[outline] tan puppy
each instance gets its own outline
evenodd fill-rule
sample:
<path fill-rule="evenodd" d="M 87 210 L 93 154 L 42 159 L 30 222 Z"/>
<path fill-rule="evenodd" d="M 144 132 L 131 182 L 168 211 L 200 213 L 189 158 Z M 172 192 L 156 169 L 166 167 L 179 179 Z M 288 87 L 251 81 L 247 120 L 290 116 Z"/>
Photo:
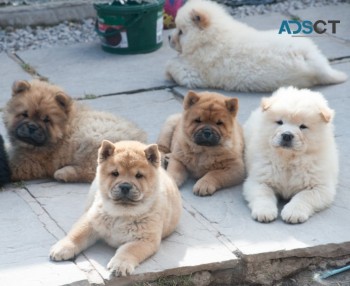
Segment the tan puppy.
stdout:
<path fill-rule="evenodd" d="M 242 129 L 236 119 L 238 108 L 238 99 L 234 98 L 226 97 L 220 94 L 207 92 L 197 93 L 189 91 L 183 102 L 184 110 L 183 114 L 177 114 L 168 118 L 164 125 L 159 137 L 158 142 L 161 151 L 169 156 L 167 171 L 175 180 L 178 186 L 182 185 L 189 175 L 199 179 L 194 186 L 193 190 L 194 194 L 202 196 L 211 195 L 219 189 L 239 184 L 243 181 L 245 174 L 243 159 L 243 146 L 244 148 Z"/>
<path fill-rule="evenodd" d="M 8 132 L 12 147 L 9 151 L 9 158 L 13 181 L 46 178 L 50 177 L 60 181 L 73 182 L 71 181 L 91 182 L 95 176 L 98 149 L 103 139 L 116 141 L 125 140 L 131 140 L 146 141 L 146 134 L 134 124 L 126 120 L 104 112 L 94 111 L 74 101 L 60 88 L 45 82 L 35 80 L 30 82 L 24 81 L 18 81 L 13 84 L 13 94 L 4 110 L 3 119 Z"/>
<path fill-rule="evenodd" d="M 95 193 L 94 199 L 88 209 L 74 226 L 67 236 L 53 246 L 50 253 L 50 259 L 57 261 L 71 259 L 101 238 L 113 247 L 118 247 L 115 255 L 110 261 L 107 267 L 114 274 L 118 276 L 124 276 L 131 273 L 138 264 L 156 252 L 162 239 L 172 233 L 178 224 L 182 208 L 180 194 L 174 182 L 160 166 L 160 154 L 156 144 L 147 146 L 135 141 L 125 141 L 114 144 L 108 141 L 103 141 L 101 148 L 99 149 L 97 174 L 92 186 L 92 193 Z"/>

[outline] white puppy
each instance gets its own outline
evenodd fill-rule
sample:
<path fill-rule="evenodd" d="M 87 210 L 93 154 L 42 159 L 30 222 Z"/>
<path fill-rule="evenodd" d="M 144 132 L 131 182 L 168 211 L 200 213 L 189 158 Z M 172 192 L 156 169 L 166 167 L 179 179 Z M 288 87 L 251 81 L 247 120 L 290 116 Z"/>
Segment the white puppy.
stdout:
<path fill-rule="evenodd" d="M 190 0 L 177 12 L 176 23 L 176 28 L 170 39 L 171 46 L 180 53 L 177 57 L 169 61 L 166 71 L 168 78 L 173 80 L 177 83 L 191 88 L 218 88 L 227 90 L 246 91 L 273 91 L 282 86 L 291 85 L 298 87 L 309 87 L 320 84 L 334 84 L 343 82 L 347 79 L 347 75 L 339 71 L 334 70 L 329 64 L 328 60 L 311 40 L 304 37 L 291 37 L 290 35 L 278 34 L 278 31 L 259 31 L 235 20 L 217 3 L 204 0 Z"/>
<path fill-rule="evenodd" d="M 278 197 L 291 200 L 283 207 L 281 214 L 283 220 L 289 223 L 300 223 L 305 221 L 316 212 L 328 207 L 334 199 L 338 174 L 338 157 L 336 145 L 334 138 L 332 120 L 335 112 L 329 108 L 326 101 L 320 93 L 305 89 L 299 90 L 292 87 L 279 89 L 270 97 L 262 99 L 260 107 L 253 112 L 244 126 L 244 134 L 246 146 L 245 158 L 248 176 L 243 186 L 243 193 L 252 212 L 252 217 L 261 222 L 269 222 L 275 220 L 278 214 L 277 201 Z"/>

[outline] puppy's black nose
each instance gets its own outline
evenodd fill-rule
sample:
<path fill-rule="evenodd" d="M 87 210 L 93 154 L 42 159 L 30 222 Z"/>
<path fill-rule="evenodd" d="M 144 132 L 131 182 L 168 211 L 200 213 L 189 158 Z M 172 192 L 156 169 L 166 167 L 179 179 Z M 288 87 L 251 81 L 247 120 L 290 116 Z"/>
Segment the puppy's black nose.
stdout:
<path fill-rule="evenodd" d="M 210 128 L 206 128 L 203 130 L 203 134 L 205 138 L 210 138 L 212 134 L 212 132 Z"/>
<path fill-rule="evenodd" d="M 29 123 L 27 126 L 30 133 L 32 133 L 36 131 L 37 129 L 38 131 L 38 128 L 35 124 Z"/>
<path fill-rule="evenodd" d="M 128 183 L 123 183 L 119 185 L 119 188 L 122 194 L 127 195 L 132 188 L 132 185 Z"/>
<path fill-rule="evenodd" d="M 293 141 L 291 140 L 295 137 L 294 136 L 291 132 L 284 132 L 286 133 L 282 133 L 282 136 L 281 134 L 283 141 L 288 142 Z"/>

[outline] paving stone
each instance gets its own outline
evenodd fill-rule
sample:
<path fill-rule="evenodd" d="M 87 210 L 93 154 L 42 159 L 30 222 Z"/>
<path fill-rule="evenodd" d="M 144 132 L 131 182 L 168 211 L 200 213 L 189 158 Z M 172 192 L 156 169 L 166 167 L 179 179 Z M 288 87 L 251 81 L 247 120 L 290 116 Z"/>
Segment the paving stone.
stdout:
<path fill-rule="evenodd" d="M 105 52 L 101 49 L 99 42 L 84 44 L 78 44 L 67 47 L 59 47 L 32 51 L 18 52 L 19 56 L 27 63 L 33 66 L 42 75 L 48 78 L 50 82 L 60 85 L 73 97 L 81 97 L 93 95 L 100 95 L 147 89 L 162 86 L 173 85 L 173 83 L 165 80 L 165 65 L 167 60 L 171 57 L 175 56 L 175 52 L 171 50 L 164 36 L 164 44 L 160 49 L 152 53 L 147 54 L 129 55 L 118 55 Z"/>
<path fill-rule="evenodd" d="M 317 214 L 304 224 L 296 225 L 285 224 L 281 219 L 269 224 L 262 224 L 254 221 L 250 216 L 250 212 L 243 198 L 241 186 L 220 191 L 207 198 L 196 197 L 192 193 L 193 182 L 187 183 L 182 189 L 184 200 L 190 204 L 196 211 L 204 216 L 214 227 L 234 244 L 243 254 L 252 255 L 262 254 L 261 257 L 298 256 L 304 255 L 305 257 L 331 254 L 341 255 L 349 254 L 349 239 L 347 235 L 350 231 L 349 217 L 350 211 L 347 206 L 350 199 L 348 188 L 350 181 L 348 174 L 350 172 L 349 167 L 350 152 L 348 147 L 350 143 L 350 135 L 348 124 L 350 117 L 348 110 L 350 99 L 348 92 L 350 85 L 350 80 L 342 84 L 329 86 L 315 87 L 314 89 L 322 92 L 328 100 L 331 107 L 336 111 L 335 123 L 336 136 L 340 157 L 340 171 L 338 191 L 335 202 L 330 208 Z M 239 112 L 242 116 L 242 123 L 246 120 L 252 110 L 258 106 L 263 94 L 243 94 L 219 91 L 229 96 L 237 96 L 240 101 L 240 108 Z M 334 67 L 345 72 L 350 75 L 350 62 L 334 65 Z M 176 92 L 180 94 L 186 94 L 186 89 L 176 87 Z"/>
<path fill-rule="evenodd" d="M 12 59 L 5 53 L 0 53 L 0 105 L 0 109 L 4 107 L 6 103 L 11 97 L 11 89 L 12 85 L 15 80 L 26 79 L 31 79 L 31 76 L 27 73 Z"/>
<path fill-rule="evenodd" d="M 193 216 L 184 210 L 180 224 L 175 233 L 164 240 L 158 253 L 143 263 L 135 272 L 139 277 L 131 277 L 132 281 L 145 278 L 152 279 L 158 276 L 157 272 L 167 272 L 167 274 L 188 274 L 197 270 L 233 267 L 237 262 L 237 258 L 221 241 L 216 238 L 216 234 L 210 232 L 207 228 L 192 217 Z M 29 184 L 28 188 L 32 195 L 40 203 L 59 226 L 67 232 L 83 212 L 88 189 L 88 184 L 60 184 L 52 182 L 40 184 Z M 109 247 L 103 243 L 99 243 L 85 251 L 86 256 L 92 264 L 105 279 L 109 279 L 109 273 L 106 269 L 106 265 L 115 253 L 115 249 Z M 54 263 L 58 265 L 61 263 Z"/>
<path fill-rule="evenodd" d="M 175 113 L 181 112 L 182 108 L 182 104 L 173 96 L 171 92 L 164 90 L 160 90 L 158 91 L 151 91 L 132 94 L 125 94 L 113 96 L 103 97 L 97 99 L 84 101 L 84 103 L 90 105 L 94 108 L 100 110 L 107 111 L 116 115 L 122 116 L 138 124 L 138 126 L 147 132 L 148 136 L 148 142 L 152 143 L 156 142 L 161 127 L 168 116 Z"/>
<path fill-rule="evenodd" d="M 32 210 L 26 201 L 17 193 L 22 191 L 18 190 L 7 189 L 6 191 L 0 192 L 0 223 L 2 230 L 0 234 L 0 250 L 1 254 L 0 259 L 0 276 L 1 284 L 6 286 L 33 285 L 62 285 L 67 284 L 73 281 L 87 285 L 86 280 L 86 276 L 71 262 L 62 263 L 58 267 L 48 260 L 48 250 L 55 241 L 54 235 L 48 231 L 47 227 Z"/>

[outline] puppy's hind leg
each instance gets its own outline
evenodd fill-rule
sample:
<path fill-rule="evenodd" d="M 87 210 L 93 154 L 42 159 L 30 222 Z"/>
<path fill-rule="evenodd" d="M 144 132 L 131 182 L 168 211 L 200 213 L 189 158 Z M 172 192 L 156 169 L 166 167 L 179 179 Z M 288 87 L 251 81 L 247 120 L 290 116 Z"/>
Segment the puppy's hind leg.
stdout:
<path fill-rule="evenodd" d="M 157 142 L 160 152 L 166 154 L 171 152 L 171 148 L 173 137 L 174 132 L 176 127 L 180 121 L 181 119 L 181 114 L 176 114 L 169 116 L 163 125 L 163 126 L 160 132 Z"/>
<path fill-rule="evenodd" d="M 178 58 L 171 60 L 168 64 L 166 70 L 166 74 L 167 78 L 174 81 L 178 84 L 190 88 L 198 88 L 202 87 L 203 88 L 207 87 L 204 83 L 200 76 L 198 72 Z"/>
<path fill-rule="evenodd" d="M 315 76 L 315 80 L 316 80 L 315 84 L 327 85 L 328 84 L 338 84 L 346 81 L 348 77 L 345 73 L 334 69 L 330 64 L 327 58 L 317 49 L 310 53 L 305 56 L 305 60 L 307 64 L 312 70 L 312 72 Z"/>
<path fill-rule="evenodd" d="M 95 176 L 95 172 L 92 172 L 83 168 L 79 166 L 75 166 L 67 165 L 69 166 L 65 166 L 60 169 L 56 170 L 54 174 L 54 178 L 59 181 L 68 182 L 92 182 Z"/>
<path fill-rule="evenodd" d="M 184 164 L 178 160 L 173 157 L 175 156 L 171 156 L 168 163 L 167 170 L 167 171 L 169 174 L 174 180 L 178 187 L 180 187 L 186 180 L 188 176 L 188 173 L 186 168 Z"/>
<path fill-rule="evenodd" d="M 243 194 L 251 210 L 251 214 L 254 219 L 258 221 L 267 223 L 272 221 L 276 219 L 278 214 L 277 202 L 277 198 L 273 190 L 265 184 L 263 184 L 251 179 L 250 180 L 249 176 L 243 185 Z"/>

